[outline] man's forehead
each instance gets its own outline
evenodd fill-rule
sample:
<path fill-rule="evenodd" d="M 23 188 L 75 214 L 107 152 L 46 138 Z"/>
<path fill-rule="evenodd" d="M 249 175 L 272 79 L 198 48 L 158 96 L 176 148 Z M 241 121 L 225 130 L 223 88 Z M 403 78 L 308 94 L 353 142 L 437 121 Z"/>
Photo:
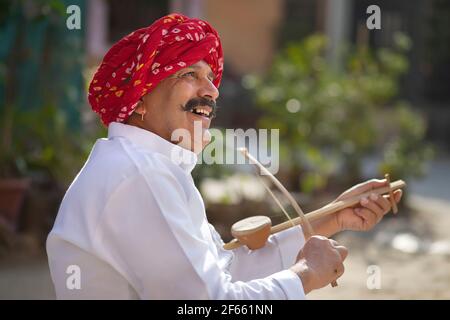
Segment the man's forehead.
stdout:
<path fill-rule="evenodd" d="M 211 70 L 210 66 L 203 60 L 201 60 L 197 62 L 189 66 L 189 67 L 193 67 L 200 68 L 200 67 L 205 68 L 209 68 L 207 69 Z"/>

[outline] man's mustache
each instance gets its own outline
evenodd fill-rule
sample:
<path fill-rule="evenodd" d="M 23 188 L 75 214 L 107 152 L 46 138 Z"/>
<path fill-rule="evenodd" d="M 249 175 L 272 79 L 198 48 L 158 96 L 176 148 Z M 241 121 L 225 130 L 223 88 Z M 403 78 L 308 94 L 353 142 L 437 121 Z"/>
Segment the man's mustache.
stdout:
<path fill-rule="evenodd" d="M 183 107 L 183 110 L 191 112 L 194 108 L 202 106 L 208 106 L 212 108 L 212 112 L 210 114 L 210 118 L 214 118 L 216 116 L 217 106 L 215 101 L 202 97 L 196 97 L 198 98 L 193 98 L 188 101 Z"/>

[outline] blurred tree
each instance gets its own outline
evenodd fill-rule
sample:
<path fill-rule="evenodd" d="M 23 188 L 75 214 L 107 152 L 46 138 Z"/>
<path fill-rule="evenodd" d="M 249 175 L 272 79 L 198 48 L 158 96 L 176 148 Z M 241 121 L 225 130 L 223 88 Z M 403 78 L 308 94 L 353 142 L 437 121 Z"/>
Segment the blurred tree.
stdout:
<path fill-rule="evenodd" d="M 428 18 L 429 26 L 427 30 L 426 60 L 427 72 L 427 79 L 425 89 L 425 93 L 426 97 L 433 101 L 444 102 L 442 106 L 448 106 L 449 98 L 448 84 L 450 80 L 450 30 L 449 26 L 450 14 L 450 2 L 443 0 L 432 0 L 431 5 L 433 14 Z"/>
<path fill-rule="evenodd" d="M 284 168 L 289 168 L 290 176 L 300 180 L 300 185 L 295 181 L 289 186 L 298 187 L 306 193 L 326 187 L 330 178 L 335 178 L 338 182 L 346 185 L 354 183 L 362 179 L 362 164 L 366 157 L 382 153 L 384 157 L 379 164 L 380 173 L 389 172 L 395 178 L 405 178 L 421 174 L 423 163 L 430 154 L 430 148 L 423 141 L 425 125 L 421 117 L 405 102 L 395 101 L 400 76 L 408 69 L 408 62 L 404 55 L 410 44 L 409 38 L 401 34 L 395 34 L 395 49 L 379 49 L 374 53 L 366 47 L 357 47 L 353 50 L 347 50 L 345 66 L 343 72 L 334 72 L 325 57 L 327 44 L 326 38 L 319 35 L 310 36 L 300 43 L 291 43 L 277 56 L 269 73 L 264 78 L 252 77 L 245 78 L 245 86 L 253 88 L 257 104 L 267 113 L 259 122 L 262 127 L 280 129 L 280 155 Z"/>
<path fill-rule="evenodd" d="M 40 182 L 50 182 L 65 190 L 81 168 L 88 156 L 96 137 L 102 136 L 106 136 L 106 128 L 97 126 L 87 132 L 70 129 L 70 119 L 65 112 L 56 106 L 52 105 L 44 105 L 41 108 L 29 111 L 20 111 L 16 113 L 15 121 L 17 130 L 14 133 L 14 149 L 17 162 L 20 166 L 22 172 Z"/>
<path fill-rule="evenodd" d="M 63 0 L 44 0 L 28 1 L 13 0 L 1 2 L 0 29 L 1 44 L 0 49 L 0 105 L 2 140 L 2 146 L 0 154 L 1 165 L 0 176 L 15 176 L 24 175 L 26 165 L 23 160 L 29 157 L 19 152 L 27 149 L 20 143 L 26 143 L 24 139 L 18 139 L 17 136 L 32 129 L 45 130 L 57 140 L 56 134 L 60 133 L 68 136 L 69 132 L 54 131 L 51 126 L 46 127 L 41 123 L 37 122 L 39 117 L 25 124 L 16 122 L 27 112 L 33 115 L 43 113 L 46 105 L 57 106 L 58 112 L 63 113 L 67 121 L 67 131 L 71 130 L 76 137 L 80 126 L 80 107 L 85 101 L 83 78 L 82 74 L 84 57 L 83 48 L 84 25 L 79 29 L 69 30 L 66 25 L 67 14 L 65 9 L 70 5 L 75 4 L 81 8 L 81 20 L 83 24 L 84 0 L 73 1 Z M 43 136 L 30 134 L 27 138 L 28 144 L 34 144 L 39 145 L 46 142 L 37 140 Z M 47 116 L 56 116 L 55 112 L 50 114 L 46 112 Z M 71 157 L 70 153 L 64 156 Z M 58 119 L 47 119 L 51 121 Z"/>

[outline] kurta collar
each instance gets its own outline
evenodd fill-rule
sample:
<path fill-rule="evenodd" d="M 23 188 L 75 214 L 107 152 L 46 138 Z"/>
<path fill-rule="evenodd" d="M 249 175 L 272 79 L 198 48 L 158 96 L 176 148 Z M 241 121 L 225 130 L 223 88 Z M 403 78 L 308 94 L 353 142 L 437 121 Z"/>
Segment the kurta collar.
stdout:
<path fill-rule="evenodd" d="M 184 170 L 189 173 L 193 170 L 197 162 L 197 156 L 194 152 L 190 151 L 168 141 L 156 134 L 152 132 L 138 127 L 117 122 L 111 122 L 108 128 L 108 139 L 111 139 L 115 137 L 124 137 L 126 138 L 136 145 L 153 152 L 159 153 L 169 158 L 174 163 L 179 166 Z"/>

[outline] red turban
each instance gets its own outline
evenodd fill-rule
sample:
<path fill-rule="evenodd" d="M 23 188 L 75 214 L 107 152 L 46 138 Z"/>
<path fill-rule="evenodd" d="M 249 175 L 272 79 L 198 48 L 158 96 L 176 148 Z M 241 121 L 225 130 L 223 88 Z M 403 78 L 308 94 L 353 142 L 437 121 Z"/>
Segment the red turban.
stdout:
<path fill-rule="evenodd" d="M 137 30 L 126 36 L 118 42 L 108 51 L 89 86 L 88 98 L 93 110 L 99 114 L 103 123 L 107 126 L 111 121 L 122 122 L 132 114 L 140 98 L 152 90 L 163 79 L 181 69 L 203 60 L 210 66 L 215 75 L 214 86 L 219 87 L 223 70 L 223 54 L 220 40 L 216 31 L 206 22 L 199 19 L 192 19 L 180 14 L 171 14 L 161 18 L 148 27 Z"/>

